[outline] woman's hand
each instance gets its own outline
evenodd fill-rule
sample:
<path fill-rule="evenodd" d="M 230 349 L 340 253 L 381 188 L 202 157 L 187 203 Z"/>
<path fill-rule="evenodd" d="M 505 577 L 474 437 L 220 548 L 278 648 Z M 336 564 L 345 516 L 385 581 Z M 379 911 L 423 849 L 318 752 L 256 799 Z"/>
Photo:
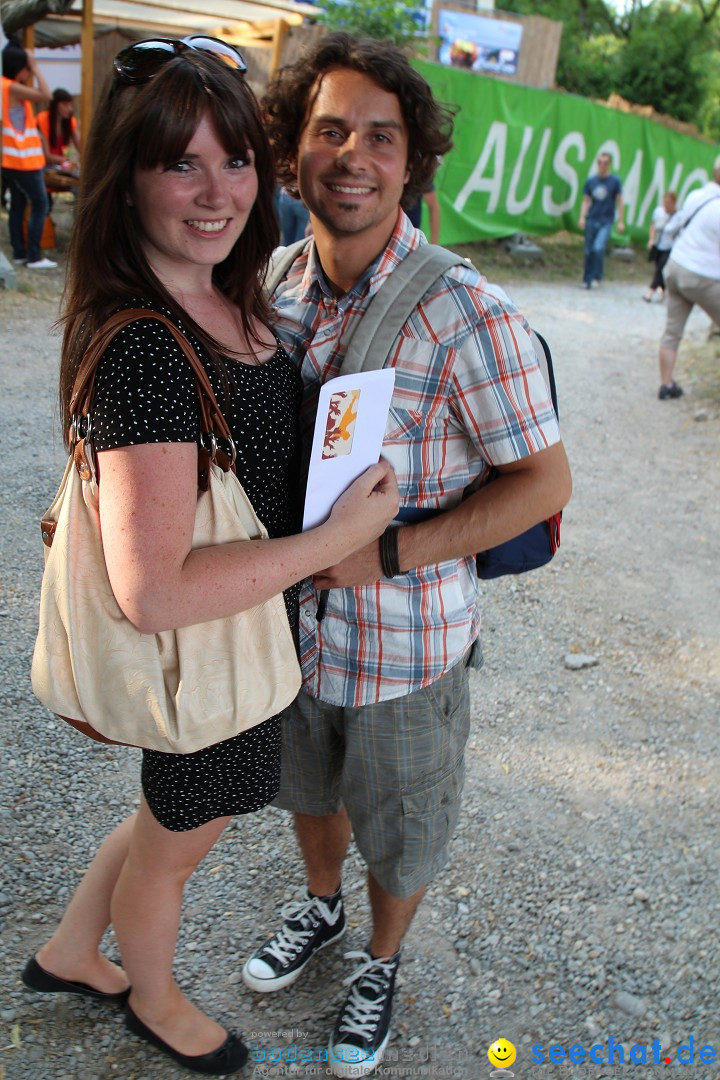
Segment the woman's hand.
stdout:
<path fill-rule="evenodd" d="M 324 529 L 332 529 L 336 533 L 332 543 L 339 542 L 343 550 L 343 557 L 377 539 L 397 513 L 399 505 L 399 495 L 396 476 L 389 462 L 382 460 L 368 469 L 336 500 Z"/>
<path fill-rule="evenodd" d="M 372 584 L 382 576 L 379 555 L 378 538 L 397 514 L 399 498 L 396 476 L 388 462 L 381 460 L 358 478 L 336 501 L 327 522 L 318 528 L 318 532 L 326 531 L 330 546 L 338 552 L 326 569 L 315 573 L 314 584 L 317 589 L 345 586 Z"/>

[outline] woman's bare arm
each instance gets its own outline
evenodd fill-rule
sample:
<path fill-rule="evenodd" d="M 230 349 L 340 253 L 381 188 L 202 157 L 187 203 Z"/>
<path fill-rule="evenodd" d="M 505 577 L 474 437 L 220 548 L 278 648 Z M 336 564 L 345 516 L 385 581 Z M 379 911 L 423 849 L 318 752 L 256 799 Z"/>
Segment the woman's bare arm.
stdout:
<path fill-rule="evenodd" d="M 10 95 L 11 103 L 27 100 L 34 103 L 47 104 L 51 100 L 52 94 L 32 52 L 28 50 L 28 66 L 34 77 L 37 86 L 27 85 L 16 80 L 10 85 Z"/>
<path fill-rule="evenodd" d="M 105 558 L 111 584 L 121 610 L 141 632 L 150 633 L 216 619 L 250 608 L 321 568 L 333 565 L 379 536 L 398 510 L 397 482 L 390 466 L 383 462 L 369 469 L 336 503 L 327 522 L 305 533 L 278 539 L 241 542 L 191 550 L 197 498 L 196 446 L 189 443 L 154 443 L 100 452 L 100 516 Z"/>

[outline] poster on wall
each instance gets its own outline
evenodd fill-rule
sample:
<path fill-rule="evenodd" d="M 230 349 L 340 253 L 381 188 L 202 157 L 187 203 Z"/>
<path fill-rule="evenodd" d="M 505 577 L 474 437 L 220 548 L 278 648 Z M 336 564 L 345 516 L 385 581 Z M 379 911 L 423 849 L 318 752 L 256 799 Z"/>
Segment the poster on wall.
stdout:
<path fill-rule="evenodd" d="M 438 61 L 444 64 L 469 70 L 510 75 L 516 74 L 522 33 L 522 24 L 460 11 L 441 8 L 438 15 L 438 34 L 440 38 Z"/>

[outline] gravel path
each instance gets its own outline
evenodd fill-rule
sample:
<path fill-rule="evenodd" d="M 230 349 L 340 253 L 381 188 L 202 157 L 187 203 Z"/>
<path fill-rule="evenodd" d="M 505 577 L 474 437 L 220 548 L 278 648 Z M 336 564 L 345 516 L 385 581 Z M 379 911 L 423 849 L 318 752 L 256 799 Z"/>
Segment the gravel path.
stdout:
<path fill-rule="evenodd" d="M 655 1078 L 693 1037 L 694 1063 L 682 1075 L 718 1080 L 720 1063 L 699 1063 L 701 1046 L 720 1048 L 718 1000 L 719 942 L 717 705 L 720 662 L 718 574 L 720 418 L 679 371 L 689 393 L 680 402 L 657 402 L 656 354 L 663 308 L 639 302 L 641 287 L 609 282 L 589 294 L 567 284 L 503 280 L 506 289 L 553 345 L 565 438 L 576 487 L 564 521 L 562 550 L 551 566 L 525 578 L 495 582 L 483 589 L 485 670 L 473 675 L 474 715 L 465 806 L 450 868 L 432 888 L 411 929 L 399 978 L 393 1038 L 378 1076 L 474 1079 L 490 1075 L 487 1046 L 501 1036 L 517 1046 L 514 1077 L 605 1079 L 622 1073 L 606 1061 L 608 1044 L 650 1047 L 642 1076 Z M 49 333 L 60 286 L 59 271 L 17 293 L 0 293 L 2 502 L 0 625 L 4 630 L 0 725 L 3 749 L 0 905 L 4 983 L 0 1005 L 0 1076 L 20 1080 L 169 1080 L 186 1074 L 125 1033 L 119 1014 L 80 1001 L 34 996 L 22 990 L 18 970 L 49 932 L 102 836 L 137 804 L 138 751 L 96 747 L 49 717 L 32 697 L 28 677 L 42 560 L 38 523 L 63 470 L 54 399 L 59 339 Z M 244 989 L 238 972 L 248 952 L 275 926 L 278 908 L 302 887 L 303 877 L 286 815 L 269 810 L 232 826 L 189 885 L 177 962 L 178 979 L 213 1016 L 242 1030 L 267 1056 L 245 1075 L 323 1076 L 324 1065 L 287 1061 L 323 1047 L 344 993 L 341 982 L 350 969 L 341 948 L 323 953 L 299 986 L 263 998 Z M 359 949 L 365 942 L 367 911 L 360 860 L 353 853 L 345 877 L 351 927 L 343 945 Z M 600 1046 L 596 1064 L 533 1064 L 533 1046 Z M 694 314 L 690 334 L 703 356 L 706 319 Z"/>

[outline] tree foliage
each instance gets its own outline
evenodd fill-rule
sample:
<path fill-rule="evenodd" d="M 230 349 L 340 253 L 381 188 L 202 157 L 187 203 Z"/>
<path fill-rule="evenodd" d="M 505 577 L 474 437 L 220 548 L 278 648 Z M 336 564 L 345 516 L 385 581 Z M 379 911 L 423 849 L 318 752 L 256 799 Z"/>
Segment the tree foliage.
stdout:
<path fill-rule="evenodd" d="M 323 12 L 322 21 L 330 30 L 345 30 L 352 33 L 361 33 L 372 38 L 391 41 L 399 45 L 405 45 L 411 43 L 415 46 L 419 27 L 409 8 L 393 0 L 321 0 Z M 416 47 L 414 51 L 423 51 Z"/>
<path fill-rule="evenodd" d="M 720 108 L 717 103 L 720 86 L 720 62 L 717 55 L 720 42 L 720 0 L 633 0 L 620 12 L 604 0 L 503 0 L 503 9 L 521 14 L 539 14 L 560 20 L 564 27 L 558 64 L 557 83 L 569 91 L 592 98 L 605 99 L 613 92 L 634 103 L 651 106 L 659 112 L 681 120 L 695 122 L 705 134 L 717 139 L 720 135 Z"/>
<path fill-rule="evenodd" d="M 603 100 L 607 99 L 614 89 L 614 73 L 618 63 L 618 56 L 623 46 L 617 37 L 607 33 L 576 41 L 575 47 L 562 50 L 558 63 L 557 80 L 558 84 L 571 92 L 587 97 Z"/>
<path fill-rule="evenodd" d="M 703 41 L 703 25 L 693 12 L 672 11 L 667 6 L 654 12 L 648 11 L 637 21 L 619 54 L 615 82 L 615 91 L 628 100 L 652 106 L 658 111 L 684 121 L 695 121 L 707 91 L 704 75 L 706 47 Z"/>

